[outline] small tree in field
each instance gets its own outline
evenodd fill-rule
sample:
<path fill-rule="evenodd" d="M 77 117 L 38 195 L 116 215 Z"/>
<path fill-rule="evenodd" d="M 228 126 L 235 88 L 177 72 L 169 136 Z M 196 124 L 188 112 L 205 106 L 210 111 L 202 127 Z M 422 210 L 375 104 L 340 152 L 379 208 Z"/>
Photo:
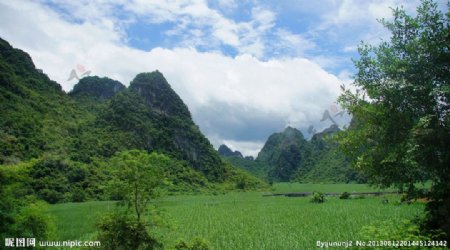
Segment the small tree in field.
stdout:
<path fill-rule="evenodd" d="M 355 76 L 354 85 L 359 90 L 355 93 L 345 89 L 339 100 L 342 105 L 350 111 L 354 119 L 349 130 L 340 135 L 340 147 L 352 161 L 355 167 L 364 171 L 371 182 L 384 186 L 395 185 L 410 193 L 415 193 L 415 183 L 431 180 L 432 186 L 429 195 L 431 201 L 427 205 L 427 216 L 422 228 L 429 230 L 442 230 L 450 237 L 450 165 L 450 52 L 449 13 L 443 14 L 437 9 L 437 4 L 429 0 L 423 0 L 421 5 L 417 8 L 417 16 L 413 17 L 406 14 L 405 10 L 397 8 L 393 10 L 394 19 L 390 21 L 382 20 L 382 24 L 392 33 L 390 39 L 377 46 L 362 44 L 359 48 L 360 59 L 354 61 L 358 71 Z"/>
<path fill-rule="evenodd" d="M 100 238 L 108 243 L 103 247 L 110 249 L 152 249 L 163 247 L 149 232 L 149 223 L 145 215 L 150 200 L 159 197 L 158 187 L 163 183 L 163 174 L 162 167 L 170 163 L 170 158 L 156 153 L 148 154 L 147 152 L 138 150 L 131 150 L 122 152 L 112 158 L 111 162 L 112 170 L 114 176 L 111 185 L 111 189 L 117 199 L 118 197 L 121 205 L 125 205 L 127 209 L 104 217 L 98 226 L 100 230 Z M 124 237 L 128 237 L 128 240 L 124 240 Z"/>
<path fill-rule="evenodd" d="M 313 192 L 312 196 L 310 200 L 310 202 L 315 203 L 324 203 L 326 201 L 325 196 L 322 192 L 315 192 L 317 191 Z"/>
<path fill-rule="evenodd" d="M 138 220 L 140 220 L 147 207 L 150 200 L 159 196 L 158 188 L 159 188 L 163 181 L 163 173 L 162 168 L 165 163 L 169 164 L 170 160 L 168 157 L 154 153 L 150 154 L 144 151 L 136 150 L 131 150 L 129 151 L 125 151 L 113 157 L 111 164 L 113 167 L 114 179 L 111 186 L 119 196 L 124 203 L 130 208 L 132 208 Z"/>

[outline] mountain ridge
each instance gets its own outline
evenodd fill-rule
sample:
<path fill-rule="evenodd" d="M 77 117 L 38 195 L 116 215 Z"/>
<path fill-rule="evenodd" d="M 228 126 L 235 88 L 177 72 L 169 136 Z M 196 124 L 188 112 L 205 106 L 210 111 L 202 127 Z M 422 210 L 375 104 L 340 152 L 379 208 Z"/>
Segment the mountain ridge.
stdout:
<path fill-rule="evenodd" d="M 171 163 L 165 170 L 168 190 L 189 191 L 223 188 L 229 190 L 236 188 L 238 183 L 248 183 L 240 187 L 251 188 L 261 187 L 265 184 L 257 179 L 223 161 L 208 140 L 193 121 L 188 108 L 159 71 L 138 74 L 128 88 L 118 81 L 104 77 L 90 76 L 82 78 L 69 93 L 64 92 L 59 84 L 51 80 L 40 70 L 36 69 L 30 56 L 24 52 L 14 48 L 6 41 L 0 38 L 0 110 L 2 118 L 0 122 L 0 164 L 8 166 L 27 165 L 26 172 L 32 180 L 28 186 L 37 197 L 51 203 L 70 201 L 82 201 L 88 199 L 110 199 L 104 189 L 111 169 L 108 162 L 119 152 L 138 149 L 151 153 L 163 154 L 171 158 Z"/>
<path fill-rule="evenodd" d="M 349 163 L 343 154 L 337 151 L 337 145 L 332 139 L 333 135 L 341 131 L 339 127 L 334 124 L 320 132 L 314 134 L 309 141 L 305 139 L 304 135 L 298 129 L 288 126 L 281 132 L 277 132 L 270 135 L 257 157 L 254 161 L 247 160 L 236 157 L 222 155 L 223 159 L 253 174 L 270 182 L 283 181 L 316 182 L 341 182 L 339 183 L 354 182 L 362 183 L 366 180 L 361 174 L 351 168 Z"/>

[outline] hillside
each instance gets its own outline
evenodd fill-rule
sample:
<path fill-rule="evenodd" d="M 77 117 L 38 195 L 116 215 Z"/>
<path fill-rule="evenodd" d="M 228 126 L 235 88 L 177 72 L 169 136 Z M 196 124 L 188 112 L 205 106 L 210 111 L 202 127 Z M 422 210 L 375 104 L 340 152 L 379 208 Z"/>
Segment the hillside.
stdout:
<path fill-rule="evenodd" d="M 342 153 L 338 151 L 335 142 L 332 141 L 331 137 L 340 130 L 337 126 L 333 125 L 320 133 L 316 133 L 308 142 L 300 131 L 292 127 L 288 127 L 282 132 L 272 134 L 268 139 L 255 160 L 247 159 L 238 156 L 225 146 L 221 146 L 220 151 L 223 159 L 234 165 L 270 182 L 288 181 L 334 183 L 358 182 L 365 182 L 365 178 L 359 173 L 351 168 L 349 163 Z"/>
<path fill-rule="evenodd" d="M 223 144 L 221 145 L 220 145 L 218 149 L 218 153 L 222 156 L 227 157 L 231 157 L 244 158 L 241 152 L 237 151 L 233 151 L 225 145 Z"/>
<path fill-rule="evenodd" d="M 163 154 L 170 157 L 172 163 L 165 168 L 169 190 L 195 190 L 199 188 L 208 189 L 219 183 L 233 189 L 237 182 L 247 181 L 254 186 L 260 181 L 222 161 L 219 155 L 192 120 L 189 110 L 160 72 L 142 73 L 137 75 L 127 89 L 122 83 L 106 77 L 84 77 L 77 83 L 69 94 L 65 93 L 59 84 L 51 80 L 40 70 L 36 69 L 29 55 L 22 51 L 14 48 L 5 41 L 0 39 L 0 142 L 0 165 L 25 165 L 31 180 L 29 186 L 38 197 L 52 203 L 64 201 L 79 201 L 87 199 L 108 199 L 107 194 L 103 187 L 108 180 L 109 162 L 111 157 L 124 150 L 137 149 Z"/>
<path fill-rule="evenodd" d="M 313 166 L 308 172 L 299 172 L 296 177 L 300 182 L 346 183 L 351 182 L 363 183 L 367 181 L 364 176 L 357 171 L 352 169 L 349 162 L 346 158 L 343 153 L 338 151 L 336 143 L 332 140 L 332 136 L 341 130 L 335 125 L 333 125 L 319 133 L 317 133 L 311 138 L 310 143 L 313 149 Z"/>
<path fill-rule="evenodd" d="M 304 170 L 305 171 L 309 170 L 311 165 L 310 161 L 311 159 L 311 147 L 299 130 L 288 126 L 282 133 L 275 133 L 270 136 L 261 150 L 256 159 L 259 162 L 268 165 L 269 167 L 267 174 L 267 178 L 272 181 L 288 181 L 292 180 L 298 170 L 299 171 Z"/>
<path fill-rule="evenodd" d="M 76 133 L 77 129 L 82 121 L 81 117 L 88 116 L 85 111 L 76 107 L 76 103 L 62 90 L 59 84 L 51 80 L 44 74 L 40 70 L 36 69 L 29 55 L 19 49 L 14 49 L 5 41 L 0 39 L 0 112 L 1 116 L 0 123 L 0 164 L 12 164 L 38 157 L 47 152 L 63 153 L 70 150 L 70 143 Z"/>
<path fill-rule="evenodd" d="M 237 151 L 233 151 L 225 145 L 221 145 L 218 150 L 218 152 L 223 160 L 231 164 L 232 165 L 242 169 L 261 179 L 266 179 L 267 176 L 268 166 L 261 163 L 262 162 L 255 161 L 252 156 L 243 156 L 241 152 Z"/>

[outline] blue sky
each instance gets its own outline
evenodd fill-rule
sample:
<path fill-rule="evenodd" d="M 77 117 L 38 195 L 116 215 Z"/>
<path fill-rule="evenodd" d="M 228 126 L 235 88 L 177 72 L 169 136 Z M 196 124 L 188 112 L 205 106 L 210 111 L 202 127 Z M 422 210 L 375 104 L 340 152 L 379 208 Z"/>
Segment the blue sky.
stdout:
<path fill-rule="evenodd" d="M 216 148 L 223 143 L 248 155 L 256 155 L 270 134 L 281 131 L 288 125 L 298 128 L 308 137 L 307 128 L 312 125 L 319 131 L 331 125 L 329 121 L 320 122 L 325 109 L 335 113 L 340 110 L 335 101 L 340 92 L 340 84 L 350 85 L 354 69 L 351 58 L 358 58 L 356 49 L 361 40 L 375 45 L 390 35 L 376 20 L 391 17 L 390 7 L 403 6 L 408 13 L 414 13 L 420 1 L 392 0 L 320 0 L 316 1 L 296 0 L 273 1 L 267 0 L 213 0 L 147 0 L 89 0 L 74 1 L 64 0 L 14 1 L 0 0 L 0 35 L 14 46 L 27 51 L 33 59 L 34 63 L 67 91 L 71 90 L 76 81 L 67 79 L 73 69 L 89 69 L 93 75 L 106 76 L 120 81 L 127 86 L 137 73 L 158 70 L 165 75 L 172 87 L 188 106 L 196 123 Z M 348 121 L 348 116 L 337 120 L 342 127 Z M 437 2 L 442 10 L 446 10 L 446 1 L 442 0 Z"/>

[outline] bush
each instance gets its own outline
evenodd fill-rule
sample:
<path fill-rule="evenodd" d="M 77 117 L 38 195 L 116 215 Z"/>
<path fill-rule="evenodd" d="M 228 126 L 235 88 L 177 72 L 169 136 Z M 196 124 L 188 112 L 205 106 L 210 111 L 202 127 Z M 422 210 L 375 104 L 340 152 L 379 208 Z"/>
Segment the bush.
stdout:
<path fill-rule="evenodd" d="M 381 241 L 426 241 L 431 239 L 420 234 L 419 226 L 411 221 L 407 220 L 400 221 L 402 222 L 384 221 L 380 222 L 367 226 L 363 226 L 360 232 L 362 240 L 372 241 L 376 240 Z"/>
<path fill-rule="evenodd" d="M 184 240 L 180 240 L 178 244 L 175 247 L 175 249 L 180 250 L 208 250 L 212 248 L 209 245 L 208 241 L 202 238 L 195 238 L 191 244 L 186 243 Z"/>
<path fill-rule="evenodd" d="M 99 230 L 98 238 L 102 243 L 102 248 L 105 249 L 162 249 L 162 244 L 153 237 L 149 232 L 146 225 L 142 222 L 131 216 L 125 213 L 115 212 L 117 213 L 109 214 L 101 219 L 97 226 Z"/>
<path fill-rule="evenodd" d="M 339 198 L 342 199 L 349 199 L 350 197 L 350 193 L 346 192 L 343 192 L 340 196 Z"/>
<path fill-rule="evenodd" d="M 71 201 L 74 202 L 82 202 L 86 200 L 86 193 L 83 189 L 79 188 L 74 188 L 72 192 L 71 193 Z"/>
<path fill-rule="evenodd" d="M 36 197 L 28 195 L 29 189 L 26 185 L 29 181 L 28 173 L 29 167 L 28 163 L 23 163 L 13 166 L 0 166 L 0 239 L 8 238 L 13 236 L 17 236 L 27 238 L 52 239 L 54 235 L 54 225 L 52 220 L 46 210 L 46 204 L 36 200 Z"/>
<path fill-rule="evenodd" d="M 313 193 L 312 197 L 310 201 L 313 203 L 324 203 L 326 199 L 325 198 L 324 194 L 321 192 L 313 192 Z"/>
<path fill-rule="evenodd" d="M 25 207 L 21 210 L 19 215 L 15 219 L 15 223 L 14 227 L 15 235 L 19 235 L 22 237 L 43 239 L 47 239 L 52 238 L 55 233 L 54 223 L 50 216 L 46 212 L 46 205 L 42 202 L 35 202 L 37 203 L 32 203 Z"/>
<path fill-rule="evenodd" d="M 63 194 L 55 190 L 51 189 L 42 189 L 37 192 L 37 196 L 41 199 L 51 204 L 54 204 L 59 202 L 63 200 L 64 196 Z"/>
<path fill-rule="evenodd" d="M 240 177 L 236 183 L 236 188 L 241 190 L 245 190 L 248 185 L 245 178 L 244 177 Z"/>

